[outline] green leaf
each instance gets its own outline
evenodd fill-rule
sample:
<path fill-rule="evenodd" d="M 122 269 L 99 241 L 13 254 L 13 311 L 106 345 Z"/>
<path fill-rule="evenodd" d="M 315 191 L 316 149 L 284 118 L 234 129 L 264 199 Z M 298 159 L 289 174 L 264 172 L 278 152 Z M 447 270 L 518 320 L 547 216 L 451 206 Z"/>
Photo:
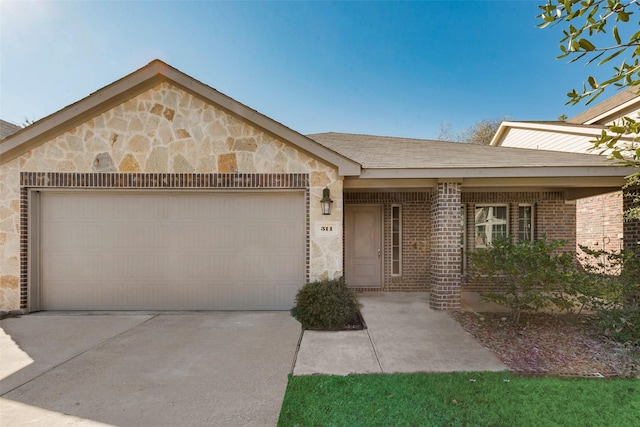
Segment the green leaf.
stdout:
<path fill-rule="evenodd" d="M 623 51 L 624 53 L 624 49 L 620 49 L 607 57 L 598 63 L 598 65 L 602 65 L 621 54 Z"/>
<path fill-rule="evenodd" d="M 581 39 L 579 39 L 578 43 L 580 47 L 586 51 L 591 51 L 595 50 L 595 46 L 588 40 L 583 38 Z"/>
<path fill-rule="evenodd" d="M 596 89 L 598 86 L 596 81 L 594 77 L 590 76 L 589 76 L 587 80 L 590 86 L 594 89 Z"/>
<path fill-rule="evenodd" d="M 616 41 L 616 43 L 621 44 L 621 39 L 619 35 L 617 26 L 614 26 L 613 29 L 613 35 Z"/>

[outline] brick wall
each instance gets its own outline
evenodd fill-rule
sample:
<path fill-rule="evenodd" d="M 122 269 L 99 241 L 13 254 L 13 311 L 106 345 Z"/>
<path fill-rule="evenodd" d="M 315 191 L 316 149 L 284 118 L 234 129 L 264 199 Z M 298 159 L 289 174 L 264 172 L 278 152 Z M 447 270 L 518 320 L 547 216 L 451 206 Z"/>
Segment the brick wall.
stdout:
<path fill-rule="evenodd" d="M 460 205 L 464 203 L 466 219 L 466 250 L 474 250 L 474 220 L 475 206 L 479 204 L 507 204 L 509 209 L 509 233 L 515 235 L 518 231 L 518 205 L 527 204 L 534 206 L 534 239 L 546 235 L 548 239 L 563 239 L 569 241 L 566 247 L 572 250 L 576 245 L 575 222 L 577 205 L 565 202 L 563 192 L 469 192 L 459 193 L 459 185 L 438 188 L 443 194 L 422 192 L 366 192 L 344 193 L 345 204 L 375 204 L 383 206 L 384 260 L 383 287 L 362 290 L 405 291 L 431 291 L 431 298 L 441 308 L 456 308 L 456 300 L 459 290 L 456 280 L 462 281 L 463 290 L 475 291 L 482 290 L 465 285 L 462 269 L 462 252 L 459 239 L 461 228 Z M 391 276 L 391 207 L 399 204 L 402 208 L 402 276 Z M 441 290 L 436 296 L 436 289 Z"/>
<path fill-rule="evenodd" d="M 375 204 L 383 206 L 383 246 L 384 250 L 383 273 L 383 289 L 370 288 L 358 290 L 408 291 L 429 291 L 431 287 L 430 270 L 428 259 L 431 247 L 430 206 L 430 194 L 426 192 L 363 192 L 359 193 L 344 193 L 345 204 Z M 400 276 L 393 276 L 391 268 L 392 255 L 391 224 L 392 206 L 401 205 L 402 241 L 402 271 Z"/>
<path fill-rule="evenodd" d="M 625 248 L 638 248 L 640 245 L 640 219 L 635 219 L 631 221 L 625 221 L 623 226 L 624 232 L 624 244 Z M 625 211 L 633 207 L 636 207 L 640 205 L 640 202 L 634 202 L 634 199 L 630 195 L 625 197 L 624 196 L 623 208 Z M 630 191 L 634 192 L 640 192 L 640 188 L 636 188 Z"/>
<path fill-rule="evenodd" d="M 576 205 L 570 202 L 565 202 L 563 192 L 507 192 L 503 193 L 483 192 L 462 193 L 462 200 L 466 210 L 466 252 L 473 251 L 475 247 L 475 207 L 479 204 L 507 204 L 509 218 L 508 229 L 510 235 L 518 235 L 518 206 L 522 204 L 532 205 L 534 209 L 534 240 L 546 236 L 550 240 L 562 239 L 568 242 L 565 248 L 572 251 L 576 246 L 576 234 L 575 230 L 576 212 Z M 486 287 L 470 285 L 466 283 L 463 276 L 462 287 L 464 291 L 479 291 L 486 290 Z M 468 260 L 466 256 L 465 261 L 468 266 Z"/>
<path fill-rule="evenodd" d="M 617 251 L 621 249 L 623 242 L 622 236 L 623 234 L 623 198 L 621 192 L 615 192 L 582 199 L 576 200 L 576 235 L 577 245 L 585 246 L 591 249 L 598 250 Z"/>

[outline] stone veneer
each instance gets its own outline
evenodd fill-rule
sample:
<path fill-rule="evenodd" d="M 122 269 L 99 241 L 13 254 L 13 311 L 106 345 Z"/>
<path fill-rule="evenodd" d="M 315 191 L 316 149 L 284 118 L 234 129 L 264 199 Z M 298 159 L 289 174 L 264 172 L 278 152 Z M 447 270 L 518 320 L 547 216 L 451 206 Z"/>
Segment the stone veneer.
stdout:
<path fill-rule="evenodd" d="M 308 274 L 310 280 L 328 277 L 332 278 L 342 276 L 342 251 L 341 232 L 336 236 L 315 236 L 314 227 L 317 221 L 342 223 L 342 180 L 338 177 L 336 169 L 308 155 L 274 136 L 244 122 L 237 117 L 165 82 L 101 114 L 24 154 L 0 166 L 0 309 L 7 310 L 20 308 L 20 284 L 21 266 L 26 261 L 20 259 L 21 238 L 26 245 L 26 231 L 20 217 L 21 197 L 25 197 L 26 186 L 21 187 L 21 172 L 64 172 L 97 177 L 101 174 L 174 174 L 180 176 L 215 174 L 231 175 L 240 174 L 308 174 L 309 225 Z M 331 216 L 322 216 L 318 204 L 325 186 L 329 186 L 334 204 Z"/>

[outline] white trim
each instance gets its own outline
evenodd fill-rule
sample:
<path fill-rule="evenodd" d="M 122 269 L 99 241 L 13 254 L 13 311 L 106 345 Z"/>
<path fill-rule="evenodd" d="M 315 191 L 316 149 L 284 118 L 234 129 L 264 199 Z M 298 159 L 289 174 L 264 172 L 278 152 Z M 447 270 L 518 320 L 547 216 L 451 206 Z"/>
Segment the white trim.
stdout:
<path fill-rule="evenodd" d="M 518 207 L 517 220 L 518 224 L 517 233 L 518 240 L 520 241 L 520 236 L 521 232 L 520 227 L 520 215 L 519 211 L 520 207 L 531 207 L 530 215 L 531 213 L 530 222 L 531 229 L 530 234 L 531 237 L 529 241 L 535 241 L 535 215 L 536 217 L 535 208 L 535 203 L 520 203 L 516 206 Z"/>
<path fill-rule="evenodd" d="M 508 203 L 483 203 L 479 204 L 475 204 L 474 209 L 474 220 L 473 224 L 474 230 L 473 234 L 474 244 L 474 248 L 485 248 L 489 245 L 481 245 L 477 244 L 477 230 L 478 224 L 476 221 L 476 217 L 478 208 L 485 208 L 489 207 L 493 208 L 500 207 L 504 207 L 506 210 L 505 220 L 506 232 L 505 236 L 509 235 L 510 218 L 509 205 Z M 489 233 L 484 234 L 489 237 L 488 243 L 491 243 L 493 235 L 493 232 Z"/>
<path fill-rule="evenodd" d="M 402 276 L 403 266 L 403 253 L 402 248 L 403 244 L 402 209 L 402 205 L 398 204 L 391 204 L 391 219 L 390 223 L 391 231 L 390 229 L 391 237 L 391 277 L 397 277 Z M 394 258 L 394 243 L 393 238 L 396 233 L 394 230 L 394 221 L 396 220 L 394 216 L 394 208 L 398 208 L 398 232 L 397 230 L 398 238 L 398 272 L 394 274 L 394 262 L 396 261 Z"/>

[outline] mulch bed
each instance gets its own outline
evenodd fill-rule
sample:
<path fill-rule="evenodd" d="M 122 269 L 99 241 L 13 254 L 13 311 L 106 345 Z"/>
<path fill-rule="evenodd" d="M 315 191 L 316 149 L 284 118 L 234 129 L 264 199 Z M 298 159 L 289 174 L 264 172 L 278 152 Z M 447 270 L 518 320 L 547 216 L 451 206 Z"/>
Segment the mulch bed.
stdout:
<path fill-rule="evenodd" d="M 519 324 L 514 325 L 506 313 L 481 313 L 457 311 L 450 313 L 462 326 L 484 346 L 490 350 L 515 373 L 525 375 L 563 376 L 574 377 L 607 377 L 640 378 L 640 348 L 627 346 L 609 340 L 602 334 L 593 317 L 586 315 L 535 313 L 522 313 Z"/>

